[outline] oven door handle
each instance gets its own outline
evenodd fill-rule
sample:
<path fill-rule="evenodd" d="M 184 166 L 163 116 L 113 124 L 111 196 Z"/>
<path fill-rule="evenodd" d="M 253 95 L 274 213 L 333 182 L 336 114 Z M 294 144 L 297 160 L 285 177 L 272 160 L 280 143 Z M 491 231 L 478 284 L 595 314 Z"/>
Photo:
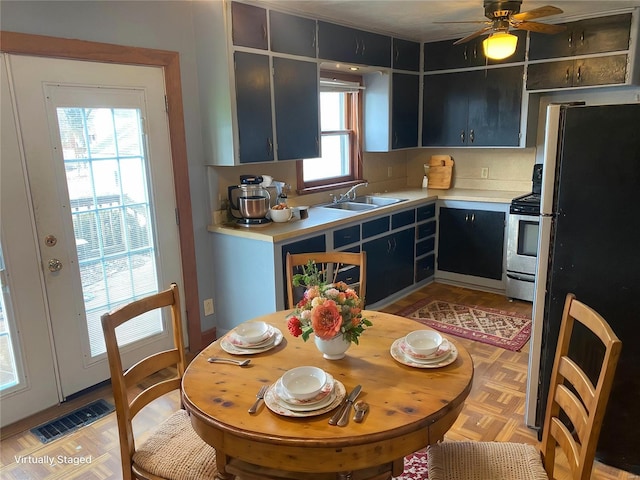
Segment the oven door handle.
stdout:
<path fill-rule="evenodd" d="M 521 274 L 513 273 L 509 272 L 506 277 L 516 280 L 528 282 L 533 283 L 535 282 L 535 276 L 525 274 Z"/>

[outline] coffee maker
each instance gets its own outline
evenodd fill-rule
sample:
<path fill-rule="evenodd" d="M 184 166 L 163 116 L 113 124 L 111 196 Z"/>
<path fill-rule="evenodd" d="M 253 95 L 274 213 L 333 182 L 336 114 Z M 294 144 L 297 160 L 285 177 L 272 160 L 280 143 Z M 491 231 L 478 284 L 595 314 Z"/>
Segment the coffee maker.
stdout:
<path fill-rule="evenodd" d="M 267 188 L 262 187 L 263 177 L 254 175 L 240 175 L 240 185 L 228 186 L 228 194 L 231 216 L 235 218 L 238 225 L 248 227 L 266 225 L 272 221 L 266 217 L 272 202 L 271 195 Z"/>

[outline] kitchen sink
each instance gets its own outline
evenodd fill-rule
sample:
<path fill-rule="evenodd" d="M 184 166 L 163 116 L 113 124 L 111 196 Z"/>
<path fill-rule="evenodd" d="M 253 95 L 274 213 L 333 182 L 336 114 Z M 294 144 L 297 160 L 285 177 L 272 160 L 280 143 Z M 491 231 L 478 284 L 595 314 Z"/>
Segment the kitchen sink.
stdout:
<path fill-rule="evenodd" d="M 379 205 L 372 204 L 366 203 L 353 202 L 349 201 L 350 202 L 329 203 L 331 204 L 320 205 L 324 208 L 330 208 L 343 210 L 358 211 L 364 211 L 373 209 L 378 207 Z"/>
<path fill-rule="evenodd" d="M 329 208 L 354 211 L 365 211 L 384 206 L 395 204 L 406 200 L 407 199 L 402 199 L 369 195 L 356 197 L 354 200 L 343 202 L 332 203 L 320 205 L 325 208 Z"/>
<path fill-rule="evenodd" d="M 373 205 L 378 206 L 385 206 L 390 205 L 404 201 L 407 199 L 402 199 L 369 195 L 364 196 L 360 196 L 355 198 L 353 202 L 361 204 Z"/>

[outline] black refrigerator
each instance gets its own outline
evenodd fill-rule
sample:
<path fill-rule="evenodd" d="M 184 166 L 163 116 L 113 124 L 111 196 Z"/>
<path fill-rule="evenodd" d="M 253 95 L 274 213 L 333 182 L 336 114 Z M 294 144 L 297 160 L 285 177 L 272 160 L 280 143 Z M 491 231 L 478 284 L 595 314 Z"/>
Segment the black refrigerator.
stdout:
<path fill-rule="evenodd" d="M 573 292 L 578 299 L 598 311 L 609 323 L 622 342 L 622 351 L 601 433 L 596 456 L 602 462 L 636 474 L 640 474 L 640 209 L 637 201 L 640 197 L 640 103 L 596 106 L 548 105 L 547 110 L 539 240 L 527 398 L 527 424 L 542 428 L 555 352 L 566 293 Z M 585 369 L 592 375 L 603 354 L 584 328 L 570 347 Z"/>

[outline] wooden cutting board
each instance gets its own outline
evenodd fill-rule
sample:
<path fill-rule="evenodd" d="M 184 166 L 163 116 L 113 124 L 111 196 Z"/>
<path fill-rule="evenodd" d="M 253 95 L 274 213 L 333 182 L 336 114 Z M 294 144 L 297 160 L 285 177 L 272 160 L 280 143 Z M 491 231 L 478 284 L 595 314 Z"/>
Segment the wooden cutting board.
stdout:
<path fill-rule="evenodd" d="M 449 189 L 451 185 L 454 161 L 449 155 L 432 155 L 427 164 L 429 167 L 427 175 L 428 179 L 428 188 L 437 189 Z"/>

